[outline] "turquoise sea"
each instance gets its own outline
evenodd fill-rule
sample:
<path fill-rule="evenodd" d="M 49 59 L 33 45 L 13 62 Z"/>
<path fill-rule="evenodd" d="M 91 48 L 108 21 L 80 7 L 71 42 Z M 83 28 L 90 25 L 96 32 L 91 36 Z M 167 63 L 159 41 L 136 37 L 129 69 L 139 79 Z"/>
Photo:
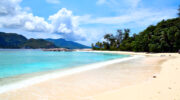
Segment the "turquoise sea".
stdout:
<path fill-rule="evenodd" d="M 29 74 L 37 72 L 42 72 L 54 70 L 61 69 L 69 68 L 83 65 L 88 64 L 104 61 L 110 60 L 112 59 L 128 57 L 130 55 L 122 55 L 105 53 L 101 53 L 83 52 L 51 52 L 39 50 L 26 50 L 22 49 L 18 50 L 17 50 L 4 49 L 0 50 L 0 79 L 25 74 Z"/>

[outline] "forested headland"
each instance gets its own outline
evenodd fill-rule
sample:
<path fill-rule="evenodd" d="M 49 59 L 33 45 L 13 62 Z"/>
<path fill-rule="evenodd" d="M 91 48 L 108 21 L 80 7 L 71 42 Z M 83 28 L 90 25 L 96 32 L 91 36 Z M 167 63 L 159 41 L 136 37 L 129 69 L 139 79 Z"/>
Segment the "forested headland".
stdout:
<path fill-rule="evenodd" d="M 92 44 L 92 49 L 97 50 L 107 50 L 126 51 L 145 52 L 178 52 L 176 51 L 180 50 L 180 7 L 178 10 L 178 16 L 179 17 L 166 20 L 163 20 L 155 25 L 151 25 L 148 27 L 143 31 L 138 34 L 136 34 L 130 35 L 130 29 L 125 29 L 123 30 L 119 29 L 118 28 L 116 36 L 110 33 L 105 35 L 104 38 L 107 41 L 99 42 Z"/>

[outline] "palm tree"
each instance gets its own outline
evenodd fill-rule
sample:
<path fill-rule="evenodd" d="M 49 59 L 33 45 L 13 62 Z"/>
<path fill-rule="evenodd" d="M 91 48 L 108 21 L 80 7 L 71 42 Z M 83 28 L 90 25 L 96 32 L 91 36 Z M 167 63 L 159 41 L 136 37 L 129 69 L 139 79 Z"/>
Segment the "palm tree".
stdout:
<path fill-rule="evenodd" d="M 117 37 L 116 35 L 117 39 L 117 44 L 118 42 L 119 46 L 122 41 L 124 36 L 123 37 L 123 33 L 121 29 L 118 29 L 117 32 Z"/>
<path fill-rule="evenodd" d="M 124 29 L 124 40 L 127 40 L 129 37 L 130 29 Z"/>

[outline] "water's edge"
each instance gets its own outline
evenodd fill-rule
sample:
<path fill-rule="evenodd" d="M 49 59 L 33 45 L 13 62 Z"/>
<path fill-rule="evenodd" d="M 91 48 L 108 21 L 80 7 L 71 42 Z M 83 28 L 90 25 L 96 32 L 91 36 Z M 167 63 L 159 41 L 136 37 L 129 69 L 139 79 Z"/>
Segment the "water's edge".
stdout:
<path fill-rule="evenodd" d="M 65 76 L 70 75 L 81 72 L 90 70 L 95 69 L 106 66 L 112 64 L 118 63 L 130 60 L 135 59 L 142 57 L 143 57 L 145 56 L 135 55 L 133 56 L 132 56 L 125 58 L 114 59 L 112 60 L 101 62 L 85 65 L 75 68 L 73 68 L 65 70 L 52 73 L 46 73 L 48 74 L 33 77 L 26 80 L 21 80 L 23 81 L 16 82 L 12 84 L 1 86 L 0 87 L 0 94 L 13 90 L 19 89 L 25 87 L 35 84 L 45 81 L 49 80 L 50 79 L 59 78 Z"/>

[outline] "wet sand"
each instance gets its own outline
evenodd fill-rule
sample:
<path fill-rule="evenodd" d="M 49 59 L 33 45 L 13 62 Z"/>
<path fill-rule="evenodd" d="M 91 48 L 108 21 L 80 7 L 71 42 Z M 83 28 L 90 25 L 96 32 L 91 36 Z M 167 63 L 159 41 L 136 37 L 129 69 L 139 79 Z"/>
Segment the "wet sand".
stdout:
<path fill-rule="evenodd" d="M 111 97 L 111 92 L 118 91 L 123 88 L 126 87 L 132 86 L 146 82 L 153 81 L 153 76 L 160 76 L 159 73 L 161 73 L 161 67 L 163 70 L 163 64 L 171 59 L 173 59 L 173 57 L 162 56 L 158 55 L 159 56 L 147 56 L 143 58 L 140 58 L 119 63 L 112 64 L 107 66 L 82 72 L 77 73 L 72 75 L 65 76 L 60 78 L 52 79 L 36 84 L 19 89 L 0 94 L 0 99 L 6 100 L 92 100 L 96 99 L 103 100 L 118 100 L 121 98 L 115 97 L 116 98 Z M 110 96 L 106 95 L 106 93 L 110 95 Z"/>

